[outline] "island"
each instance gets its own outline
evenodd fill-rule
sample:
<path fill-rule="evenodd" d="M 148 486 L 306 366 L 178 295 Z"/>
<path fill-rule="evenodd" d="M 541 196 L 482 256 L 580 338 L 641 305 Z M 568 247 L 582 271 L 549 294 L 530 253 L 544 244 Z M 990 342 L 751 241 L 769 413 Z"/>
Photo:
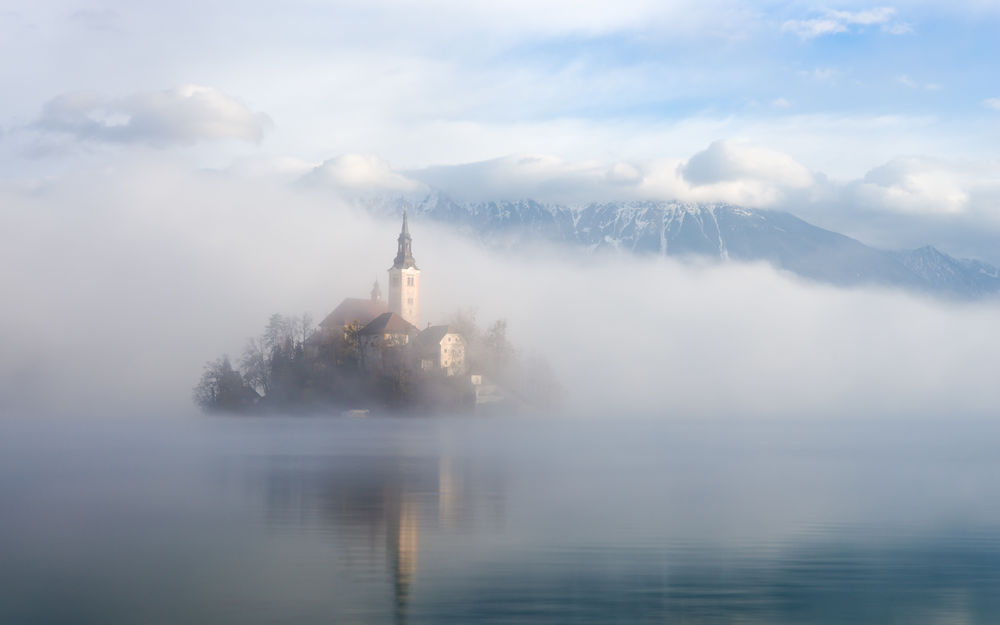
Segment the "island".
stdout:
<path fill-rule="evenodd" d="M 377 279 L 367 298 L 345 298 L 314 328 L 310 316 L 272 315 L 260 337 L 250 338 L 236 368 L 227 355 L 207 363 L 193 393 L 194 400 L 204 411 L 252 414 L 270 413 L 323 412 L 353 416 L 406 413 L 471 414 L 551 409 L 558 397 L 558 385 L 550 366 L 539 356 L 523 358 L 507 338 L 507 322 L 501 318 L 482 330 L 477 324 L 475 312 L 458 310 L 444 323 L 421 326 L 421 271 L 414 260 L 408 217 L 404 209 L 395 258 L 388 272 L 388 297 L 384 299 Z"/>

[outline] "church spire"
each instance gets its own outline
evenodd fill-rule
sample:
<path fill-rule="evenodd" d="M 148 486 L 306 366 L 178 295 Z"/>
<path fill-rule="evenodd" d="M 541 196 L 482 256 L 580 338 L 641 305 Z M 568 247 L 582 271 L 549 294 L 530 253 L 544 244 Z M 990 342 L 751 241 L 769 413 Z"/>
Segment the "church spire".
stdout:
<path fill-rule="evenodd" d="M 382 296 L 380 286 L 377 278 L 374 282 L 373 287 L 371 291 L 371 302 L 381 302 Z"/>
<path fill-rule="evenodd" d="M 408 223 L 408 216 L 404 206 L 402 226 L 398 238 L 398 249 L 393 265 L 388 271 L 389 282 L 388 291 L 388 305 L 389 311 L 397 314 L 410 323 L 419 327 L 420 323 L 420 271 L 415 262 L 412 252 L 412 239 L 409 232 Z"/>
<path fill-rule="evenodd" d="M 395 268 L 407 268 L 416 267 L 412 252 L 412 239 L 408 230 L 408 225 L 407 212 L 404 208 L 402 226 L 400 234 L 398 238 L 398 247 L 393 266 Z"/>

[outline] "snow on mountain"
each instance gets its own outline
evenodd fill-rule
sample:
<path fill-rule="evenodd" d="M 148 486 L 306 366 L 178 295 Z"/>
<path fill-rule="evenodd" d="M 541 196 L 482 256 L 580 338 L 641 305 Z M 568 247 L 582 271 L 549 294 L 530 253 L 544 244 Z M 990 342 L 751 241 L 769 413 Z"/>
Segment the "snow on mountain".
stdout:
<path fill-rule="evenodd" d="M 889 251 L 870 247 L 850 237 L 814 226 L 786 212 L 759 210 L 724 204 L 699 204 L 658 201 L 604 202 L 572 207 L 529 200 L 457 203 L 437 190 L 423 196 L 369 198 L 364 204 L 375 213 L 396 215 L 406 205 L 414 217 L 444 222 L 488 243 L 508 247 L 536 238 L 590 250 L 612 249 L 644 255 L 689 256 L 741 261 L 764 261 L 804 277 L 838 285 L 883 285 L 958 297 L 977 297 L 1000 292 L 1000 270 L 976 260 L 954 258 L 930 246 L 908 251 Z"/>

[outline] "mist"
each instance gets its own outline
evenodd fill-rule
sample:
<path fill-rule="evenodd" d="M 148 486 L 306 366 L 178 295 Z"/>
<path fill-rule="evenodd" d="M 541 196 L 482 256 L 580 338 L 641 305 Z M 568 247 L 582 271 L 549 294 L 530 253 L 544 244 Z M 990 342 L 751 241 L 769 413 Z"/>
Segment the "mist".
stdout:
<path fill-rule="evenodd" d="M 561 413 L 570 416 L 681 418 L 764 417 L 990 416 L 1000 397 L 994 373 L 1000 366 L 1000 306 L 996 302 L 956 303 L 880 289 L 842 289 L 803 281 L 764 265 L 696 263 L 612 254 L 595 255 L 541 245 L 513 250 L 487 249 L 443 226 L 417 220 L 411 224 L 415 257 L 423 273 L 424 320 L 443 324 L 457 309 L 474 310 L 481 322 L 507 318 L 511 339 L 523 355 L 545 357 L 561 382 Z M 394 252 L 398 221 L 374 218 L 322 189 L 289 184 L 285 178 L 230 170 L 192 170 L 169 159 L 151 157 L 0 189 L 0 278 L 6 295 L 0 313 L 0 405 L 7 414 L 119 415 L 137 417 L 196 413 L 190 394 L 205 362 L 225 353 L 237 358 L 249 336 L 257 334 L 271 313 L 310 314 L 317 322 L 345 297 L 364 297 L 376 277 L 383 283 Z"/>

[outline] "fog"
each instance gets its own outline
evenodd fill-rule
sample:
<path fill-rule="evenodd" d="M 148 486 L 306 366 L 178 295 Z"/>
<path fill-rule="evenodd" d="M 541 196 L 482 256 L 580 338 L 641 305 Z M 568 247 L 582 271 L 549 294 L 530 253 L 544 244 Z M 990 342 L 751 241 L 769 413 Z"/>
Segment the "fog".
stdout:
<path fill-rule="evenodd" d="M 424 321 L 443 322 L 457 309 L 474 309 L 482 322 L 506 317 L 511 339 L 523 354 L 546 357 L 562 383 L 562 414 L 613 418 L 766 417 L 990 416 L 1000 399 L 995 373 L 1000 367 L 1000 306 L 995 302 L 955 303 L 878 289 L 842 289 L 804 282 L 765 265 L 703 264 L 611 254 L 594 256 L 553 247 L 490 251 L 442 226 L 417 220 L 411 223 L 415 258 L 422 271 Z M 317 322 L 345 297 L 365 297 L 375 277 L 383 283 L 394 253 L 398 221 L 372 218 L 322 189 L 287 184 L 287 180 L 235 171 L 192 171 L 165 158 L 141 157 L 129 163 L 0 188 L 0 278 L 5 294 L 0 313 L 0 406 L 6 414 L 120 415 L 137 417 L 194 413 L 190 392 L 205 362 L 225 353 L 238 357 L 247 338 L 259 332 L 271 313 L 310 314 Z"/>

